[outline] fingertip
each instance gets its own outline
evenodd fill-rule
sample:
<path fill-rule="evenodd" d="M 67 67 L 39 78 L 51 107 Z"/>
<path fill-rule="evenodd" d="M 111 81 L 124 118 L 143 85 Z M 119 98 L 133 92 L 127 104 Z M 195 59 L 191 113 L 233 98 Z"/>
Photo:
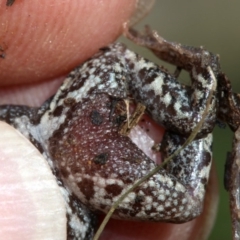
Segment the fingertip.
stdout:
<path fill-rule="evenodd" d="M 0 1 L 0 19 L 2 31 L 0 33 L 0 46 L 4 55 L 0 60 L 0 85 L 6 85 L 24 83 L 43 80 L 55 77 L 66 73 L 75 66 L 89 57 L 101 47 L 106 45 L 113 41 L 118 37 L 122 30 L 122 25 L 129 17 L 134 10 L 135 0 L 109 1 L 83 1 L 78 0 L 72 1 L 68 0 L 64 1 L 17 1 L 10 7 L 6 7 L 6 1 Z"/>

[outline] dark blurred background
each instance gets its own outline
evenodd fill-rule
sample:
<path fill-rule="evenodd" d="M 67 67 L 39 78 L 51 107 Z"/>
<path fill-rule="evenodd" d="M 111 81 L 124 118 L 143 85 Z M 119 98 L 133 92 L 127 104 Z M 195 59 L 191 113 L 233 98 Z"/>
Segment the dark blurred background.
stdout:
<path fill-rule="evenodd" d="M 137 25 L 137 28 L 142 29 L 144 25 L 148 24 L 153 29 L 157 30 L 159 34 L 168 40 L 183 43 L 181 44 L 196 46 L 202 46 L 206 49 L 212 52 L 220 55 L 222 69 L 231 80 L 235 92 L 240 92 L 240 40 L 240 1 L 212 0 L 193 1 L 185 0 L 178 1 L 176 0 L 157 0 L 150 14 Z M 215 225 L 209 240 L 223 240 L 231 239 L 231 231 L 228 199 L 228 195 L 223 186 L 223 177 L 225 160 L 227 151 L 231 151 L 232 138 L 232 134 L 228 128 L 222 129 L 215 127 L 214 134 L 214 158 L 218 173 L 220 193 L 220 198 L 217 217 Z M 146 57 L 158 62 L 149 52 L 141 48 L 138 48 L 133 44 L 121 38 L 121 41 L 126 42 L 130 49 L 140 53 Z M 180 79 L 186 83 L 187 74 L 181 74 Z"/>

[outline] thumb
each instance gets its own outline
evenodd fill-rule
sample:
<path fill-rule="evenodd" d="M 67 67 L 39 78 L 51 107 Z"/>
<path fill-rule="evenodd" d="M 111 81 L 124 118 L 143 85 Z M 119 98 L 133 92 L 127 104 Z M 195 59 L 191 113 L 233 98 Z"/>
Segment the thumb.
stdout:
<path fill-rule="evenodd" d="M 4 123 L 0 122 L 0 167 L 1 165 L 0 178 L 0 239 L 10 240 L 11 239 L 35 239 L 54 239 L 58 240 L 66 238 L 66 217 L 64 203 L 55 179 L 47 163 L 33 145 L 18 132 L 10 126 Z"/>

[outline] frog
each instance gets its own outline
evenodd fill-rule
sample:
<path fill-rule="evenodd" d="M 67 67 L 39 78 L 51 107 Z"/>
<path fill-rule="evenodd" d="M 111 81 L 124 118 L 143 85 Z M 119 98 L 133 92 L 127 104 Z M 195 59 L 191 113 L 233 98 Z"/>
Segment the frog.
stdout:
<path fill-rule="evenodd" d="M 129 38 L 138 43 L 144 43 L 146 47 L 153 50 L 159 58 L 173 64 L 177 67 L 175 73 L 170 73 L 164 68 L 142 57 L 130 50 L 123 43 L 114 43 L 102 48 L 91 58 L 70 72 L 54 96 L 49 99 L 40 107 L 34 107 L 14 105 L 0 105 L 0 120 L 7 122 L 23 134 L 43 155 L 55 176 L 66 206 L 67 228 L 67 239 L 92 239 L 96 229 L 96 216 L 98 212 L 107 213 L 116 200 L 139 179 L 149 173 L 157 164 L 133 143 L 129 136 L 121 131 L 122 125 L 128 121 L 129 109 L 127 102 L 131 101 L 133 105 L 142 104 L 145 110 L 154 121 L 166 129 L 160 148 L 163 158 L 166 158 L 182 145 L 196 127 L 206 109 L 208 97 L 212 94 L 204 121 L 200 130 L 193 141 L 154 175 L 141 185 L 135 188 L 119 205 L 113 214 L 113 218 L 146 221 L 161 221 L 173 223 L 181 223 L 192 220 L 201 214 L 212 161 L 212 132 L 219 116 L 226 116 L 220 95 L 222 83 L 218 87 L 218 79 L 223 75 L 221 71 L 218 56 L 201 48 L 189 47 L 167 41 L 153 34 L 149 29 L 145 37 L 132 29 L 124 32 Z M 191 80 L 191 86 L 185 85 L 177 81 L 181 69 L 188 70 Z"/>

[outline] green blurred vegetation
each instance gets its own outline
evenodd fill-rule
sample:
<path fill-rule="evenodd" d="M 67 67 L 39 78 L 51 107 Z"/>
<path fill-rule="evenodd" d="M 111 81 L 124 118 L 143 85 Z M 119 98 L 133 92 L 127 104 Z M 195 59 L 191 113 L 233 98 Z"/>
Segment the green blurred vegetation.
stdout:
<path fill-rule="evenodd" d="M 240 75 L 240 49 L 239 45 L 240 41 L 240 30 L 239 26 L 240 20 L 240 1 L 212 0 L 192 1 L 184 0 L 180 1 L 166 0 L 156 0 L 156 4 L 151 12 L 138 26 L 141 30 L 146 23 L 153 29 L 157 30 L 161 36 L 169 40 L 192 46 L 204 46 L 207 50 L 220 54 L 222 69 L 231 80 L 236 92 L 240 92 L 240 82 L 238 79 Z M 214 157 L 217 168 L 219 181 L 220 194 L 220 198 L 217 217 L 215 225 L 209 240 L 223 240 L 231 239 L 231 233 L 230 218 L 228 202 L 228 195 L 223 186 L 223 177 L 225 160 L 227 151 L 231 151 L 232 139 L 232 134 L 228 128 L 222 129 L 216 127 L 214 131 Z M 124 40 L 132 50 L 139 52 L 146 57 L 156 61 L 156 60 L 147 50 L 137 47 L 133 44 Z M 180 76 L 183 80 L 186 76 L 185 74 Z"/>

